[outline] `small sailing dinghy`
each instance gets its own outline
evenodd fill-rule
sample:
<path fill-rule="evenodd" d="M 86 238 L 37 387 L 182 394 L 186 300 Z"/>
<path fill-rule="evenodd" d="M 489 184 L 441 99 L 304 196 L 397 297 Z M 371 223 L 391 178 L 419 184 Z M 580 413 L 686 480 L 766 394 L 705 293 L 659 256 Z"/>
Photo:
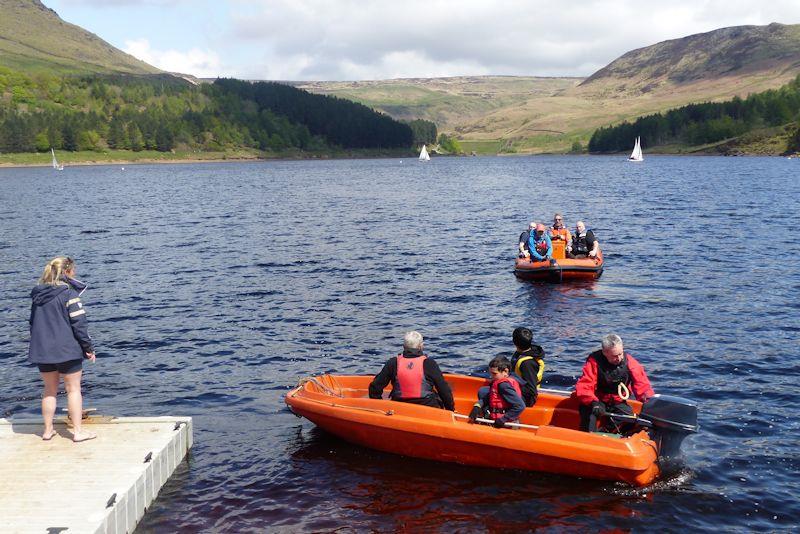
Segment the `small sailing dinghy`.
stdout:
<path fill-rule="evenodd" d="M 51 146 L 52 164 L 53 168 L 56 170 L 61 171 L 64 169 L 64 165 L 59 163 L 55 155 L 54 150 Z"/>
<path fill-rule="evenodd" d="M 643 161 L 643 156 L 641 148 L 640 140 L 640 136 L 637 136 L 634 148 L 628 160 L 629 161 L 639 162 Z"/>
<path fill-rule="evenodd" d="M 421 161 L 428 161 L 431 159 L 429 155 L 425 145 L 424 144 L 420 152 L 419 159 Z"/>

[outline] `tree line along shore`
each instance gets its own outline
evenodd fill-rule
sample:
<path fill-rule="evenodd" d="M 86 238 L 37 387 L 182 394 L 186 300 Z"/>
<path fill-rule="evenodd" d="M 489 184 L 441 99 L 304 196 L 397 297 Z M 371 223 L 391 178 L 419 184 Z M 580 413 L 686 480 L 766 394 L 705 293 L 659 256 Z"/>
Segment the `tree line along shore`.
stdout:
<path fill-rule="evenodd" d="M 143 76 L 117 75 L 59 76 L 39 73 L 30 75 L 0 67 L 0 154 L 44 153 L 52 148 L 62 153 L 98 153 L 87 160 L 117 159 L 120 151 L 169 153 L 173 159 L 195 158 L 206 159 L 205 154 L 245 157 L 297 157 L 303 154 L 332 156 L 354 150 L 382 152 L 411 149 L 418 142 L 436 141 L 436 126 L 428 121 L 400 122 L 360 104 L 343 99 L 313 94 L 279 83 L 219 79 L 212 83 L 195 85 L 169 75 Z M 13 157 L 15 163 L 30 163 L 26 157 Z"/>

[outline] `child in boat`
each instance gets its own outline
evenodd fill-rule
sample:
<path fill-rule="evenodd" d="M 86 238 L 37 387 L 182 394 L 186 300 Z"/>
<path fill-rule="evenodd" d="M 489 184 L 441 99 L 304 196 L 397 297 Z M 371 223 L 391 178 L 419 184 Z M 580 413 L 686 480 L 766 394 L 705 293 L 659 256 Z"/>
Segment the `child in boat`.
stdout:
<path fill-rule="evenodd" d="M 506 423 L 516 422 L 525 408 L 519 383 L 514 378 L 510 376 L 511 364 L 509 360 L 501 355 L 489 361 L 490 385 L 482 387 L 478 393 L 478 401 L 474 404 L 468 419 L 473 423 L 480 417 L 492 419 L 494 428 L 503 428 Z"/>
<path fill-rule="evenodd" d="M 545 353 L 541 346 L 533 344 L 533 333 L 529 328 L 519 327 L 512 332 L 512 340 L 515 347 L 515 351 L 511 359 L 511 363 L 514 376 L 520 383 L 523 399 L 527 407 L 532 407 L 536 402 L 545 367 L 544 357 Z"/>

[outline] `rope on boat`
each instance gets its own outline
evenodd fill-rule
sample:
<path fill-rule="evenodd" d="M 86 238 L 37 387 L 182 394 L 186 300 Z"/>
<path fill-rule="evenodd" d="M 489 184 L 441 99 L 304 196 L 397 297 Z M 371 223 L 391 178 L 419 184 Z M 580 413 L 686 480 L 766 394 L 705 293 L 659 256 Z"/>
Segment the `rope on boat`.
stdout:
<path fill-rule="evenodd" d="M 624 400 L 628 400 L 630 396 L 630 391 L 626 385 L 623 383 L 621 381 L 618 385 L 618 396 Z"/>
<path fill-rule="evenodd" d="M 324 392 L 329 395 L 340 398 L 344 398 L 344 395 L 340 393 L 335 391 L 319 381 L 316 377 L 310 377 L 302 379 L 298 382 L 298 387 L 303 387 L 306 383 L 311 382 L 317 387 Z"/>
<path fill-rule="evenodd" d="M 341 408 L 345 408 L 351 410 L 358 410 L 370 412 L 379 413 L 388 416 L 394 415 L 394 410 L 385 410 L 370 408 L 355 406 L 338 404 L 334 402 L 330 402 L 306 397 L 302 397 L 304 401 L 312 402 L 323 405 L 333 407 Z"/>

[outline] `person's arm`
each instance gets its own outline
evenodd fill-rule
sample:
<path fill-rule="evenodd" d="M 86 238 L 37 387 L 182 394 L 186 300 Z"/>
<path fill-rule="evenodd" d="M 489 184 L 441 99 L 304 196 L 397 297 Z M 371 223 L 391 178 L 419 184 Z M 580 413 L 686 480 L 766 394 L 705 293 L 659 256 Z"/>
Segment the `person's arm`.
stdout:
<path fill-rule="evenodd" d="M 67 293 L 66 309 L 73 335 L 88 358 L 94 355 L 92 340 L 88 333 L 88 322 L 78 293 L 71 288 Z"/>
<path fill-rule="evenodd" d="M 546 233 L 544 236 L 547 244 L 547 252 L 546 250 L 545 258 L 552 258 L 553 248 L 552 242 L 550 238 Z"/>
<path fill-rule="evenodd" d="M 586 239 L 590 249 L 588 255 L 591 257 L 596 257 L 599 252 L 599 243 L 591 230 L 590 229 L 587 233 Z"/>
<path fill-rule="evenodd" d="M 527 246 L 528 236 L 527 232 L 523 232 L 520 236 L 518 249 L 519 247 L 519 253 L 527 256 L 527 252 L 526 248 Z"/>
<path fill-rule="evenodd" d="M 576 395 L 580 403 L 587 406 L 599 401 L 596 394 L 597 380 L 597 369 L 596 362 L 590 357 L 583 366 L 582 373 L 576 384 Z"/>
<path fill-rule="evenodd" d="M 454 400 L 451 388 L 450 387 L 445 380 L 441 371 L 436 361 L 430 358 L 426 358 L 424 362 L 423 368 L 426 375 L 433 382 L 437 392 L 444 405 L 444 408 L 450 411 L 455 411 Z"/>
<path fill-rule="evenodd" d="M 631 378 L 633 393 L 637 400 L 644 402 L 656 394 L 653 389 L 642 365 L 630 355 L 628 355 L 628 365 Z"/>
<path fill-rule="evenodd" d="M 384 388 L 388 385 L 392 378 L 392 377 L 396 375 L 397 357 L 393 357 L 386 362 L 380 372 L 375 377 L 369 386 L 369 398 L 374 399 L 381 399 Z"/>
<path fill-rule="evenodd" d="M 511 384 L 504 382 L 499 385 L 498 391 L 503 399 L 505 401 L 511 405 L 500 419 L 505 423 L 516 421 L 525 409 L 525 404 L 521 396 L 519 395 Z"/>

